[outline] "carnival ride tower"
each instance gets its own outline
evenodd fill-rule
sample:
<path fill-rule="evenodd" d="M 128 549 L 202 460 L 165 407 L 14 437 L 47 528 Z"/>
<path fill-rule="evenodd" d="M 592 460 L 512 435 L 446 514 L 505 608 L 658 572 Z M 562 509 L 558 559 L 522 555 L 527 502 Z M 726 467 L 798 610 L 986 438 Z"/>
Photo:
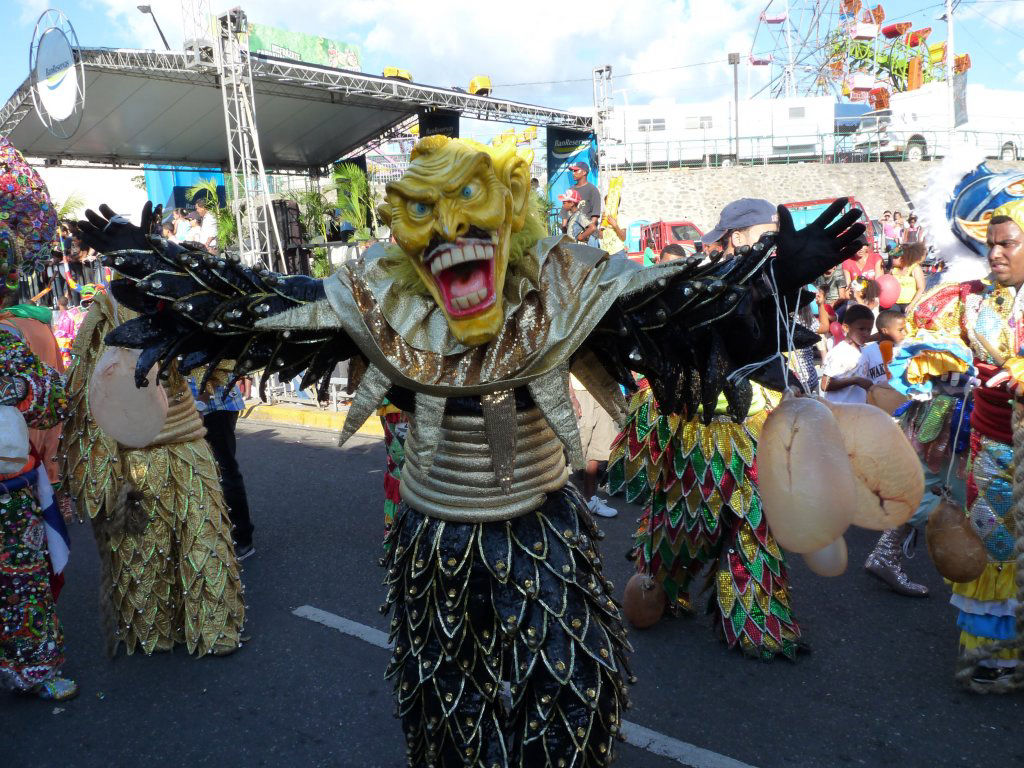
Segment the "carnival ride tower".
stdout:
<path fill-rule="evenodd" d="M 969 54 L 955 55 L 946 42 L 930 42 L 931 27 L 915 29 L 911 22 L 889 20 L 881 3 L 870 8 L 860 0 L 771 0 L 759 16 L 749 60 L 751 68 L 771 67 L 771 75 L 755 96 L 767 91 L 773 98 L 827 94 L 852 102 L 867 102 L 875 109 L 885 108 L 892 93 L 914 90 L 927 83 L 947 80 L 950 75 L 966 72 L 971 66 Z"/>
<path fill-rule="evenodd" d="M 771 96 L 777 98 L 819 94 L 828 92 L 827 83 L 820 82 L 819 74 L 827 59 L 826 41 L 837 23 L 838 17 L 836 0 L 770 0 L 758 17 L 748 62 L 752 70 L 770 68 L 768 82 L 751 95 L 756 96 L 766 92 Z"/>

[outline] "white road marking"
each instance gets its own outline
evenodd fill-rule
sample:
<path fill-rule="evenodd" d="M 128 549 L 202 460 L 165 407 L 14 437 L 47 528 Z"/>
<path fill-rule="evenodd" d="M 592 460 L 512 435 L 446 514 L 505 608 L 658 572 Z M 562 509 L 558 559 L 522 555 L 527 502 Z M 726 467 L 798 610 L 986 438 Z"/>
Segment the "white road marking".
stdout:
<path fill-rule="evenodd" d="M 632 722 L 623 720 L 621 732 L 628 744 L 669 759 L 689 768 L 754 768 L 748 764 L 674 738 Z M 329 627 L 383 649 L 391 649 L 387 633 L 363 624 L 305 604 L 292 611 L 294 615 Z"/>
<path fill-rule="evenodd" d="M 294 615 L 316 622 L 357 638 L 377 647 L 390 650 L 391 646 L 386 633 L 374 628 L 307 605 L 298 607 L 293 611 Z"/>

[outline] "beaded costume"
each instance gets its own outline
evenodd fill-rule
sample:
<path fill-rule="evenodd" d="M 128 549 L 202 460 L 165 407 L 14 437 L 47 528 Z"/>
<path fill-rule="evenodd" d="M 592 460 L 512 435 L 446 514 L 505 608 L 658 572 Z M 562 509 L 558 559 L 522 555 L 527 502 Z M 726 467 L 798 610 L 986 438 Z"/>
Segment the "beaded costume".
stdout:
<path fill-rule="evenodd" d="M 1013 452 L 1011 426 L 1011 395 L 1004 390 L 979 387 L 974 390 L 966 484 L 966 507 L 971 524 L 984 544 L 990 559 L 981 577 L 968 583 L 952 583 L 952 603 L 958 610 L 961 654 L 976 651 L 993 642 L 1013 639 L 1016 635 L 1015 607 L 1018 593 L 1014 547 L 1017 537 L 1013 504 Z M 942 332 L 961 338 L 970 348 L 980 377 L 983 382 L 999 370 L 992 350 L 1008 358 L 1021 348 L 1024 336 L 1020 320 L 1024 307 L 1022 295 L 1012 288 L 988 279 L 940 286 L 924 295 L 914 309 L 909 326 L 914 330 Z M 954 397 L 936 398 L 919 417 L 918 441 L 948 454 L 949 439 L 937 439 L 942 432 L 948 435 L 954 409 L 963 406 Z M 1019 651 L 1009 647 L 981 661 L 982 666 L 1013 667 L 1019 663 Z"/>
<path fill-rule="evenodd" d="M 493 147 L 434 135 L 417 144 L 404 177 L 389 184 L 382 211 L 396 244 L 378 244 L 325 281 L 250 271 L 232 261 L 147 236 L 152 220 L 145 210 L 141 230 L 106 211 L 83 225 L 83 237 L 130 279 L 113 284 L 116 297 L 144 314 L 110 334 L 109 342 L 143 349 L 136 377 L 178 359 L 183 370 L 224 359 L 237 360 L 236 375 L 261 369 L 287 378 L 302 372 L 323 391 L 338 360 L 350 359 L 350 379 L 359 383 L 341 437 L 347 440 L 384 399 L 412 415 L 400 483 L 402 502 L 387 541 L 387 598 L 394 652 L 386 674 L 393 680 L 412 766 L 607 766 L 626 702 L 625 634 L 594 541 L 598 537 L 584 499 L 567 481 L 566 448 L 573 466 L 583 462 L 569 390 L 569 368 L 613 416 L 627 413 L 616 381 L 632 384 L 631 368 L 649 376 L 661 403 L 690 413 L 725 389 L 732 411 L 749 407 L 750 384 L 725 382 L 727 372 L 777 352 L 773 309 L 761 279 L 774 250 L 768 240 L 725 264 L 686 260 L 647 270 L 587 247 L 545 237 L 540 217 L 530 208 L 529 157 L 509 146 Z M 826 231 L 827 221 L 797 234 L 788 222 L 778 239 L 789 298 L 810 278 L 840 260 L 860 228 L 844 217 Z"/>
<path fill-rule="evenodd" d="M 101 604 L 108 651 L 113 656 L 122 642 L 128 653 L 166 651 L 181 643 L 194 655 L 229 653 L 239 647 L 245 610 L 240 578 L 231 537 L 231 527 L 221 489 L 217 467 L 204 436 L 205 430 L 186 380 L 175 372 L 164 381 L 169 407 L 164 427 L 148 448 L 126 449 L 100 430 L 90 416 L 88 401 L 89 378 L 106 348 L 103 335 L 135 314 L 118 306 L 106 295 L 97 295 L 72 348 L 76 361 L 68 375 L 73 407 L 63 435 L 64 475 L 80 511 L 90 518 L 102 563 Z"/>
<path fill-rule="evenodd" d="M 768 660 L 779 654 L 795 657 L 801 632 L 791 610 L 784 556 L 766 524 L 757 487 L 756 440 L 770 405 L 761 389 L 746 418 L 738 422 L 718 410 L 710 422 L 661 413 L 646 382 L 632 398 L 629 423 L 614 443 L 608 471 L 610 492 L 624 491 L 627 501 L 645 506 L 633 543 L 638 572 L 655 580 L 664 588 L 671 612 L 693 613 L 692 582 L 712 563 L 708 609 L 715 617 L 717 630 L 730 648 L 739 647 L 745 654 Z"/>
<path fill-rule="evenodd" d="M 34 456 L 17 474 L 0 475 L 0 688 L 27 691 L 58 675 L 64 660 L 63 636 L 51 592 L 47 543 L 42 510 L 36 492 L 37 474 L 42 471 Z M 0 381 L 20 389 L 14 396 L 6 387 L 0 400 L 5 405 L 17 404 L 31 428 L 44 429 L 58 424 L 66 411 L 67 402 L 62 377 L 31 354 L 26 344 L 9 331 L 0 329 Z"/>

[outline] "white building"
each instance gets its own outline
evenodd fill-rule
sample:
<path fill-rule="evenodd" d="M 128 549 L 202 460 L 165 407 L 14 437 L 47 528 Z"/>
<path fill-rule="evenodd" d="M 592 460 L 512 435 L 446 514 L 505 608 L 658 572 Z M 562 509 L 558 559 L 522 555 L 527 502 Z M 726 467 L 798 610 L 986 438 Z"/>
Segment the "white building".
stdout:
<path fill-rule="evenodd" d="M 668 164 L 729 164 L 737 160 L 770 162 L 808 160 L 831 156 L 834 150 L 835 102 L 831 96 L 741 100 L 739 106 L 739 140 L 736 139 L 736 117 L 733 99 L 727 97 L 705 102 L 615 106 L 605 128 L 606 137 L 601 146 L 604 161 L 611 166 L 658 166 Z"/>

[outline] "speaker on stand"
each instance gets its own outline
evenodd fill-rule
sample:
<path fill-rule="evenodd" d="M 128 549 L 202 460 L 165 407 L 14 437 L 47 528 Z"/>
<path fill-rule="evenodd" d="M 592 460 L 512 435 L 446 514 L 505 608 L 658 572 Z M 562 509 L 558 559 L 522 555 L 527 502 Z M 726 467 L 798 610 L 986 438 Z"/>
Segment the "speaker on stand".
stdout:
<path fill-rule="evenodd" d="M 305 241 L 298 204 L 294 200 L 278 199 L 272 201 L 273 211 L 277 229 L 283 249 L 283 263 L 285 274 L 310 274 L 309 253 L 308 249 L 303 247 Z"/>

